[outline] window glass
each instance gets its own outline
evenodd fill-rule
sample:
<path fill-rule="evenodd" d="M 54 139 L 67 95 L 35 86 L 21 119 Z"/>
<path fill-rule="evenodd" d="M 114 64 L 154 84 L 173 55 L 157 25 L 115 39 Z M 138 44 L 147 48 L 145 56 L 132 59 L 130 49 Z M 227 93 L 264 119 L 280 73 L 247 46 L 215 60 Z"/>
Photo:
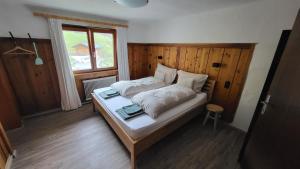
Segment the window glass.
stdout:
<path fill-rule="evenodd" d="M 96 64 L 97 68 L 107 68 L 114 67 L 114 62 L 115 64 L 114 57 L 114 41 L 113 34 L 109 33 L 104 33 L 94 32 L 94 44 L 96 59 Z"/>
<path fill-rule="evenodd" d="M 76 31 L 64 30 L 63 33 L 66 46 L 73 71 L 84 70 L 88 70 L 92 69 L 90 53 L 90 49 L 88 41 L 88 36 L 87 32 L 83 31 Z"/>

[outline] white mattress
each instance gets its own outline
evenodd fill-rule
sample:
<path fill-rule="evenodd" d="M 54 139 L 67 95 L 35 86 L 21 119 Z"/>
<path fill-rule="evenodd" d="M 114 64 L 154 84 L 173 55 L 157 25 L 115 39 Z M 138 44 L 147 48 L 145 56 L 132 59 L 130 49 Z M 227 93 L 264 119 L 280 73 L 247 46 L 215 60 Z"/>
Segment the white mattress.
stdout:
<path fill-rule="evenodd" d="M 206 103 L 207 97 L 206 93 L 201 93 L 197 94 L 194 98 L 179 105 L 161 114 L 158 118 L 154 119 L 146 114 L 138 116 L 134 118 L 127 120 L 123 120 L 116 112 L 116 110 L 128 105 L 132 104 L 131 99 L 121 96 L 119 96 L 105 100 L 100 96 L 98 94 L 103 91 L 110 89 L 110 87 L 106 87 L 108 88 L 103 88 L 94 90 L 95 95 L 96 95 L 99 102 L 105 110 L 109 113 L 112 118 L 120 124 L 127 133 L 131 137 L 136 140 L 153 132 L 163 126 L 169 123 L 178 117 L 183 115 L 193 109 Z"/>

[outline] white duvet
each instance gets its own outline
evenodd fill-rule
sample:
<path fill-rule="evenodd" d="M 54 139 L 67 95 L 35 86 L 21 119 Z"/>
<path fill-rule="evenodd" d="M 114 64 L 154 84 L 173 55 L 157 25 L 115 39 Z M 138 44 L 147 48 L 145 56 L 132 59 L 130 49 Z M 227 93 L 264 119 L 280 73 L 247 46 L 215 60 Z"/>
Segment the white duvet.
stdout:
<path fill-rule="evenodd" d="M 148 77 L 139 79 L 135 80 L 125 81 L 120 81 L 115 83 L 110 86 L 121 94 L 119 95 L 126 96 L 132 96 L 136 94 L 141 92 L 159 88 L 166 86 L 166 84 L 162 81 L 153 77 Z"/>
<path fill-rule="evenodd" d="M 133 103 L 135 103 L 139 104 L 148 115 L 153 118 L 157 118 L 161 113 L 166 111 L 171 108 L 184 102 L 191 99 L 196 96 L 196 94 L 192 89 L 178 85 L 179 84 L 176 84 L 157 89 L 144 92 L 142 92 L 136 95 L 131 99 Z"/>

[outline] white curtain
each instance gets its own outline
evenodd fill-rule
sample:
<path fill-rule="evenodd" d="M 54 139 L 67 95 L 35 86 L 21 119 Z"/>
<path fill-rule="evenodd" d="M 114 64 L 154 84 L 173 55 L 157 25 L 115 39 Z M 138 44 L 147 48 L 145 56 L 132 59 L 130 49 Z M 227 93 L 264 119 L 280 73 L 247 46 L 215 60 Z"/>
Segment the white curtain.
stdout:
<path fill-rule="evenodd" d="M 61 105 L 63 110 L 71 110 L 79 108 L 81 106 L 81 102 L 76 86 L 74 77 L 69 59 L 66 47 L 64 40 L 62 29 L 62 22 L 61 20 L 49 18 L 48 22 L 49 24 L 50 30 L 50 34 L 52 45 L 55 62 L 56 67 L 58 76 L 60 92 L 61 94 Z"/>
<path fill-rule="evenodd" d="M 119 27 L 117 29 L 117 48 L 118 62 L 119 80 L 130 80 L 129 68 L 128 57 L 127 40 L 127 28 L 123 28 Z"/>

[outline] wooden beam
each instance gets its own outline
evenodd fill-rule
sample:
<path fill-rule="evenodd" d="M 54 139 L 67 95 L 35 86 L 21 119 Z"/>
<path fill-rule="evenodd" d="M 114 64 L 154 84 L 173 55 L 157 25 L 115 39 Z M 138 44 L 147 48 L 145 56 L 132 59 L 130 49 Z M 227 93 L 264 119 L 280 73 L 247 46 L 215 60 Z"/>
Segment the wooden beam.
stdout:
<path fill-rule="evenodd" d="M 122 24 L 107 22 L 93 20 L 87 19 L 79 18 L 64 16 L 57 15 L 53 14 L 37 12 L 33 12 L 33 15 L 36 16 L 48 18 L 60 19 L 65 20 L 71 21 L 82 22 L 93 24 L 109 26 L 116 27 L 123 27 L 128 28 L 128 25 L 126 24 Z"/>
<path fill-rule="evenodd" d="M 128 43 L 128 45 L 133 45 L 150 46 L 156 46 L 179 47 L 190 47 L 207 48 L 236 48 L 247 49 L 251 49 L 256 46 L 257 43 Z"/>

